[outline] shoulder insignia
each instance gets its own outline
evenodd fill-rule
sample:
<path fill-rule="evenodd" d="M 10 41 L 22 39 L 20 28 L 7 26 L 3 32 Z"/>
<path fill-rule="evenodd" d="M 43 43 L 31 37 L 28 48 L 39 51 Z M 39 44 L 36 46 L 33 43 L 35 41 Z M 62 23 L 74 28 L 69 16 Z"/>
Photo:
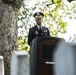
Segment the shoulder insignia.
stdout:
<path fill-rule="evenodd" d="M 47 32 L 47 29 L 45 29 L 44 32 Z"/>

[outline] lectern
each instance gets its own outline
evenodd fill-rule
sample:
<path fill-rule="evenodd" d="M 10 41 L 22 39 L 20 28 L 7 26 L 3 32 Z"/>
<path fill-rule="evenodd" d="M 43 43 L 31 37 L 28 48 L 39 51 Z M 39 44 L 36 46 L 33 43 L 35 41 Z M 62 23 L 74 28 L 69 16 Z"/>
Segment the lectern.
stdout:
<path fill-rule="evenodd" d="M 53 60 L 53 54 L 58 43 L 58 42 L 63 40 L 64 39 L 54 37 L 50 37 L 47 36 L 43 37 L 39 37 L 34 39 L 31 44 L 30 49 L 30 75 L 54 75 L 53 72 L 53 67 L 55 63 Z"/>

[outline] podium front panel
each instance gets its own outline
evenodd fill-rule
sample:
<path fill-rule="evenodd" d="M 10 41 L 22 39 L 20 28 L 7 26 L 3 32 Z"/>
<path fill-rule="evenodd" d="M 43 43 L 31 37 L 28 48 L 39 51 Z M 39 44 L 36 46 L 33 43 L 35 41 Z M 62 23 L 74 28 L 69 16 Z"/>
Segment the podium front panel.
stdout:
<path fill-rule="evenodd" d="M 30 47 L 30 75 L 54 75 L 53 72 L 53 67 L 55 63 L 53 60 L 53 54 L 57 45 L 60 40 L 63 40 L 61 38 L 51 37 L 38 37 L 40 38 L 35 38 L 32 42 L 31 46 Z"/>
<path fill-rule="evenodd" d="M 54 75 L 53 72 L 53 66 L 55 65 L 49 64 L 51 65 L 46 64 L 48 65 L 44 64 L 39 64 L 38 69 L 38 74 L 36 75 Z"/>
<path fill-rule="evenodd" d="M 39 61 L 53 61 L 53 57 L 52 57 L 55 49 L 58 42 L 57 40 L 45 39 L 47 40 L 42 40 L 39 45 L 38 50 L 39 57 Z"/>

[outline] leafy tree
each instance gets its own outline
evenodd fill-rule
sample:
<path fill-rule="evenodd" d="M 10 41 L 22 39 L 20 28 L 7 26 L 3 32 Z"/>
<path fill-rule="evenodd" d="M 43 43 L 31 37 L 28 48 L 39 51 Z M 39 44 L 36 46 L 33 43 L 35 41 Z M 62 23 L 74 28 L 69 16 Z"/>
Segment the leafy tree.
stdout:
<path fill-rule="evenodd" d="M 73 6 L 69 7 L 70 3 L 67 1 L 63 0 L 51 0 L 43 1 L 42 3 L 39 1 L 38 0 L 32 8 L 32 6 L 30 7 L 28 3 L 30 2 L 29 0 L 27 4 L 27 0 L 26 1 L 26 2 L 22 7 L 20 11 L 19 19 L 20 20 L 18 21 L 22 23 L 19 25 L 19 28 L 22 28 L 20 29 L 24 28 L 24 32 L 22 29 L 21 33 L 22 31 L 22 35 L 20 35 L 19 39 L 19 43 L 22 43 L 20 41 L 20 37 L 22 37 L 21 40 L 24 40 L 25 38 L 26 42 L 26 43 L 27 44 L 28 29 L 33 26 L 35 25 L 35 21 L 33 17 L 33 11 L 37 11 L 35 10 L 38 9 L 43 12 L 45 16 L 43 20 L 43 24 L 48 27 L 51 33 L 51 36 L 57 37 L 61 34 L 63 34 L 67 32 L 66 28 L 68 24 L 66 20 L 65 22 L 63 18 L 69 17 L 70 19 L 75 18 L 76 18 L 75 16 L 76 10 L 75 6 L 76 4 L 76 0 L 75 2 L 71 2 L 71 5 Z M 29 46 L 27 45 L 25 46 L 24 50 L 30 49 L 29 48 Z M 22 45 L 25 45 L 25 44 L 24 44 L 20 45 L 22 51 L 23 50 L 23 46 Z M 53 1 L 53 3 L 51 2 Z"/>

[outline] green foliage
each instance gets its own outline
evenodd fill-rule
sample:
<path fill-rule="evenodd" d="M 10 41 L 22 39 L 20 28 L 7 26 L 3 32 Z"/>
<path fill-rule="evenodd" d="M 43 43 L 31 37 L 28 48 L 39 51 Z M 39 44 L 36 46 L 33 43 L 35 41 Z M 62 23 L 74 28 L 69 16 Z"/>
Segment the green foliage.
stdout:
<path fill-rule="evenodd" d="M 22 36 L 19 36 L 18 38 L 19 46 L 20 50 L 26 50 L 29 54 L 29 46 L 27 44 L 27 40 L 26 39 L 27 37 L 22 38 Z"/>
<path fill-rule="evenodd" d="M 21 7 L 24 3 L 24 0 L 19 0 L 20 2 Z"/>
<path fill-rule="evenodd" d="M 29 29 L 29 28 L 35 25 L 35 22 L 33 16 L 33 11 L 37 11 L 35 10 L 38 9 L 43 12 L 45 16 L 44 15 L 43 22 L 44 26 L 48 27 L 51 33 L 51 37 L 52 36 L 58 37 L 59 34 L 63 34 L 67 32 L 66 28 L 67 26 L 67 22 L 64 21 L 63 18 L 69 17 L 70 19 L 75 18 L 76 10 L 75 5 L 76 5 L 75 1 L 72 5 L 73 6 L 69 8 L 68 4 L 66 4 L 65 0 L 53 0 L 54 1 L 54 4 L 47 6 L 46 5 L 51 3 L 53 1 L 51 0 L 48 0 L 41 3 L 38 1 L 34 4 L 36 5 L 30 7 L 29 4 L 30 0 L 29 1 L 28 0 L 24 1 L 24 2 L 20 10 L 19 11 L 19 17 L 18 18 L 19 22 L 22 22 L 18 25 L 19 29 L 22 29 L 21 31 L 22 34 L 19 35 L 19 40 L 18 38 L 19 42 L 19 47 L 21 50 L 25 50 L 29 52 L 29 48 L 30 48 L 27 43 L 28 38 L 27 40 Z M 24 28 L 24 31 L 23 29 Z"/>
<path fill-rule="evenodd" d="M 54 9 L 50 9 L 54 7 L 52 5 L 48 7 L 49 10 L 47 10 L 45 11 L 45 20 L 44 20 L 44 23 L 46 22 L 46 23 L 48 23 L 49 26 L 48 27 L 50 31 L 52 36 L 54 36 L 57 37 L 60 32 L 62 34 L 66 33 L 67 22 L 63 21 L 63 14 L 60 14 L 59 11 L 63 10 L 64 7 L 63 7 L 63 1 L 60 0 L 54 0 L 54 3 L 55 3 L 55 8 Z M 65 12 L 66 13 L 66 12 Z M 45 25 L 45 24 L 44 25 Z"/>

